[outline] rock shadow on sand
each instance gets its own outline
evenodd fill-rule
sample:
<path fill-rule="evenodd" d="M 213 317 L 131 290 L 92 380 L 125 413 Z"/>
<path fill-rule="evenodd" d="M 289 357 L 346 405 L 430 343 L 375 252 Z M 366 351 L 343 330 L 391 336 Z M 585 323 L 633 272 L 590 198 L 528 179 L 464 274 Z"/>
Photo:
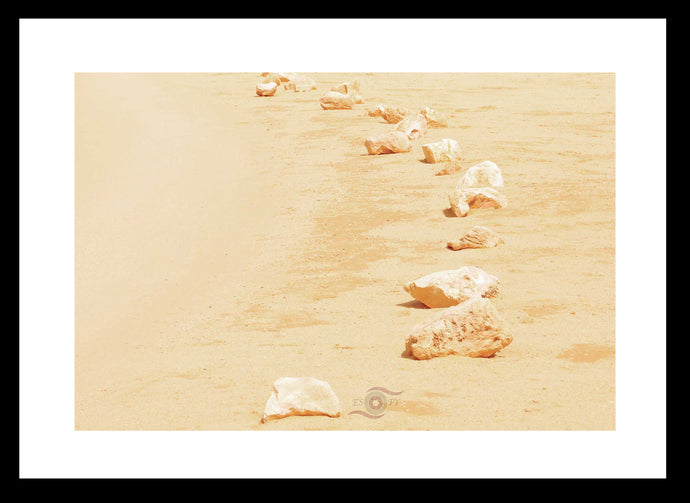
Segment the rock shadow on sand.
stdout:
<path fill-rule="evenodd" d="M 430 308 L 420 301 L 415 299 L 405 302 L 396 304 L 399 306 L 408 308 L 421 309 L 430 309 Z"/>

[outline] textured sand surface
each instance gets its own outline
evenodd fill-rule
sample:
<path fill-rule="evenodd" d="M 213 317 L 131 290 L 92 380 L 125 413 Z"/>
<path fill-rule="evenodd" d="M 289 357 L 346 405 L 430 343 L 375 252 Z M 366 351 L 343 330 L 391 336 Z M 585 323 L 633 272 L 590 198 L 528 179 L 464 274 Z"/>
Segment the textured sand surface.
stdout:
<path fill-rule="evenodd" d="M 255 96 L 258 74 L 76 74 L 75 345 L 75 429 L 82 430 L 608 430 L 615 429 L 615 113 L 614 74 L 310 74 L 318 89 L 300 94 L 280 89 L 274 97 Z M 500 291 L 493 300 L 515 340 L 493 358 L 442 357 L 420 362 L 403 354 L 405 337 L 413 326 L 434 314 L 403 291 L 404 283 L 434 271 L 458 268 L 473 264 L 500 278 Z M 342 417 L 292 417 L 259 424 L 274 380 L 282 376 L 311 376 L 328 382 L 342 402 Z M 449 115 L 449 128 L 430 129 L 407 153 L 368 156 L 363 139 L 395 127 L 364 112 L 379 102 L 418 110 L 426 106 Z M 473 210 L 464 219 L 448 216 L 448 194 L 466 168 L 487 159 L 503 170 L 508 208 Z M 446 138 L 458 140 L 463 152 L 462 169 L 448 176 L 433 176 L 440 166 L 425 163 L 421 145 Z M 333 86 L 357 78 L 364 102 L 350 110 L 322 110 L 318 98 Z M 495 248 L 453 251 L 445 247 L 478 224 L 500 233 L 504 243 Z M 361 401 L 373 385 L 400 393 L 377 420 L 349 412 L 362 409 Z"/>

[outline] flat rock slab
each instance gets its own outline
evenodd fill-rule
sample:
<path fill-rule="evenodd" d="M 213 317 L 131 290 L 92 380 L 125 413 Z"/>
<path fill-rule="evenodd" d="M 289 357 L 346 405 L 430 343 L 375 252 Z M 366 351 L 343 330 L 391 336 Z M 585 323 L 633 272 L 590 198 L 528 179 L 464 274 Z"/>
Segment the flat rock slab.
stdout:
<path fill-rule="evenodd" d="M 370 136 L 365 139 L 365 144 L 368 154 L 372 155 L 409 152 L 412 148 L 412 144 L 407 134 L 401 131 L 394 130 L 389 132 Z"/>
<path fill-rule="evenodd" d="M 499 279 L 474 266 L 465 266 L 458 269 L 435 272 L 404 284 L 404 290 L 417 300 L 431 308 L 439 308 L 453 306 L 474 297 L 490 297 L 498 293 Z"/>
<path fill-rule="evenodd" d="M 498 244 L 503 243 L 503 240 L 498 233 L 484 226 L 474 226 L 470 231 L 465 234 L 459 239 L 455 241 L 451 241 L 447 243 L 447 247 L 455 250 L 459 250 L 471 248 L 489 248 L 498 246 Z"/>
<path fill-rule="evenodd" d="M 421 360 L 450 355 L 458 355 L 472 357 L 490 357 L 511 343 L 513 339 L 512 335 L 506 332 L 503 320 L 495 308 L 487 298 L 475 297 L 457 305 L 447 308 L 430 320 L 415 326 L 407 337 L 405 343 L 406 349 L 415 358 Z"/>
<path fill-rule="evenodd" d="M 331 417 L 339 417 L 341 410 L 339 400 L 327 382 L 310 377 L 281 377 L 274 382 L 272 393 L 267 402 L 262 419 L 262 423 L 272 420 L 292 416 L 325 415 Z"/>

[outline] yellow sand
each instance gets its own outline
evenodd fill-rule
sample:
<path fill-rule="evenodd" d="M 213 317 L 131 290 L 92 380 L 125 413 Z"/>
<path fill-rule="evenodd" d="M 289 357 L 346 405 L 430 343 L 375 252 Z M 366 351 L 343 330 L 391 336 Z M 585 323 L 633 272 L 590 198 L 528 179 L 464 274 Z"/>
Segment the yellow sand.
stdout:
<path fill-rule="evenodd" d="M 76 430 L 566 430 L 610 430 L 615 428 L 614 291 L 615 116 L 614 74 L 310 74 L 318 89 L 296 93 L 280 89 L 274 97 L 255 96 L 258 74 L 76 74 L 76 380 Z M 406 294 L 402 285 L 427 273 L 475 264 L 501 280 L 500 292 L 493 300 L 515 340 L 492 359 L 448 357 L 419 362 L 404 355 L 404 339 L 413 326 L 439 312 L 425 308 Z M 342 417 L 293 417 L 259 424 L 274 379 L 283 376 L 311 376 L 328 381 L 342 402 Z M 428 106 L 449 116 L 449 128 L 427 130 L 408 153 L 368 156 L 363 142 L 366 136 L 395 127 L 364 112 L 379 102 L 418 110 Z M 487 159 L 503 170 L 508 208 L 472 211 L 466 218 L 449 217 L 447 195 L 466 168 Z M 441 166 L 425 163 L 421 145 L 445 138 L 458 140 L 464 154 L 459 172 L 435 177 Z M 351 110 L 322 110 L 317 99 L 331 87 L 357 78 L 364 103 Z M 477 224 L 496 230 L 506 242 L 495 248 L 453 251 L 445 247 Z M 355 414 L 372 385 L 400 393 L 378 420 Z"/>

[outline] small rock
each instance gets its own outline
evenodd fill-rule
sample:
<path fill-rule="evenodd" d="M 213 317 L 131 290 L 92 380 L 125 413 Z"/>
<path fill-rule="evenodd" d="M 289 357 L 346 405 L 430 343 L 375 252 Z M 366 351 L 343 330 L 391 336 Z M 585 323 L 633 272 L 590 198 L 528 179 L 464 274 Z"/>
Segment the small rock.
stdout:
<path fill-rule="evenodd" d="M 423 145 L 422 149 L 427 163 L 435 163 L 445 161 L 452 161 L 459 160 L 461 155 L 461 150 L 457 141 L 450 139 L 443 139 L 438 142 L 431 143 Z"/>
<path fill-rule="evenodd" d="M 408 283 L 404 285 L 404 290 L 414 298 L 431 308 L 447 307 L 456 305 L 472 297 L 492 297 L 498 292 L 499 284 L 498 278 L 474 266 L 465 266 L 455 270 L 447 270 L 431 273 Z"/>
<path fill-rule="evenodd" d="M 420 111 L 420 114 L 424 115 L 427 120 L 428 127 L 433 128 L 447 127 L 447 120 L 444 115 L 439 114 L 434 110 L 429 107 L 426 107 Z"/>
<path fill-rule="evenodd" d="M 367 111 L 368 115 L 373 117 L 380 116 L 389 124 L 396 124 L 398 123 L 411 113 L 408 110 L 402 107 L 397 107 L 380 104 L 374 108 Z"/>
<path fill-rule="evenodd" d="M 407 134 L 401 131 L 394 130 L 381 134 L 367 137 L 364 143 L 367 150 L 370 155 L 409 152 L 412 148 L 412 144 Z"/>
<path fill-rule="evenodd" d="M 406 117 L 396 124 L 395 128 L 397 131 L 401 131 L 407 134 L 408 138 L 412 140 L 419 138 L 425 135 L 427 131 L 427 123 L 426 118 L 422 115 L 418 115 L 414 117 L 410 116 Z"/>
<path fill-rule="evenodd" d="M 329 91 L 320 98 L 320 104 L 322 108 L 327 110 L 334 109 L 353 109 L 354 101 L 350 95 L 341 93 L 334 91 Z"/>
<path fill-rule="evenodd" d="M 296 74 L 289 74 L 289 79 L 283 86 L 285 90 L 296 92 L 305 92 L 310 91 L 316 89 L 316 85 L 313 79 L 304 75 Z"/>
<path fill-rule="evenodd" d="M 360 94 L 360 88 L 358 80 L 353 80 L 355 81 L 342 83 L 330 89 L 333 91 L 338 92 L 342 94 L 346 94 L 351 96 L 355 104 L 360 104 L 364 102 Z"/>
<path fill-rule="evenodd" d="M 497 233 L 490 229 L 482 226 L 474 226 L 471 230 L 456 241 L 447 242 L 448 247 L 454 250 L 460 250 L 470 248 L 486 248 L 495 247 L 504 241 L 502 239 Z"/>
<path fill-rule="evenodd" d="M 472 357 L 490 357 L 511 343 L 513 339 L 512 335 L 506 332 L 503 320 L 495 308 L 487 298 L 475 297 L 446 309 L 432 319 L 414 327 L 406 339 L 405 344 L 406 348 L 414 358 L 422 360 L 449 355 L 458 355 Z"/>
<path fill-rule="evenodd" d="M 471 188 L 477 188 L 490 187 L 494 189 L 499 189 L 504 186 L 504 182 L 501 171 L 496 164 L 490 161 L 485 161 L 469 168 L 457 184 L 456 189 L 464 190 Z"/>
<path fill-rule="evenodd" d="M 262 419 L 262 423 L 275 419 L 279 419 L 289 416 L 325 415 L 332 417 L 339 417 L 341 412 L 339 400 L 327 382 L 310 377 L 281 377 L 274 382 L 273 391 L 267 402 Z"/>
<path fill-rule="evenodd" d="M 259 96 L 271 96 L 275 95 L 278 88 L 278 86 L 275 82 L 271 81 L 266 83 L 258 83 L 256 87 L 256 94 Z"/>

